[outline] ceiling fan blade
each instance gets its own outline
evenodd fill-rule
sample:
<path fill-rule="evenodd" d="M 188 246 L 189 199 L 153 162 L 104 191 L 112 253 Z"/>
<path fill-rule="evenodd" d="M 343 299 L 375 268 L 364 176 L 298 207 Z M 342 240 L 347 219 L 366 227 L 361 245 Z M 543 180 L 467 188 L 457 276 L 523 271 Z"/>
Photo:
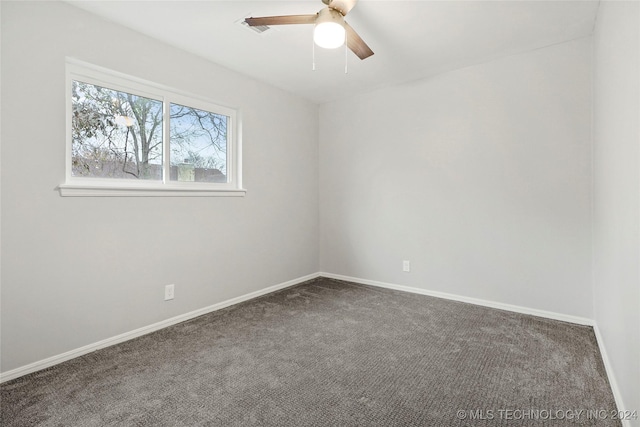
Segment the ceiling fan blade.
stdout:
<path fill-rule="evenodd" d="M 349 12 L 356 4 L 357 0 L 331 0 L 328 4 L 330 8 L 337 10 L 345 17 Z"/>
<path fill-rule="evenodd" d="M 347 36 L 347 44 L 348 48 L 352 50 L 362 61 L 375 53 L 369 48 L 369 47 L 355 31 L 350 25 L 345 22 L 344 26 L 346 30 Z"/>
<path fill-rule="evenodd" d="M 317 18 L 317 14 L 313 14 L 311 15 L 293 15 L 281 16 L 259 17 L 254 17 L 246 18 L 245 21 L 249 26 L 261 26 L 297 24 L 313 24 Z"/>

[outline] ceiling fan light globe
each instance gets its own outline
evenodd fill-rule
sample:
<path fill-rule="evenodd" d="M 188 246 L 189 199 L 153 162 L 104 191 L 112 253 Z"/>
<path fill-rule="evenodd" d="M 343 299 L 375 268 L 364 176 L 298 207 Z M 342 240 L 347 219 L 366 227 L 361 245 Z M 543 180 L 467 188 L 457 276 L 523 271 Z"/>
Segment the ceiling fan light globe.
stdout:
<path fill-rule="evenodd" d="M 315 25 L 314 32 L 314 42 L 320 47 L 330 49 L 338 48 L 344 44 L 346 32 L 344 26 L 338 23 L 329 21 L 330 22 L 322 22 Z"/>

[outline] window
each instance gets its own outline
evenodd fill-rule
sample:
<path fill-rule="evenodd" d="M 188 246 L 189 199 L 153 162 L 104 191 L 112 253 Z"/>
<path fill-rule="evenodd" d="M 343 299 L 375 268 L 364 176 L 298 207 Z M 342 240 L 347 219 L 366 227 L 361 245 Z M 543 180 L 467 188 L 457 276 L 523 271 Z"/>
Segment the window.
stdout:
<path fill-rule="evenodd" d="M 67 181 L 59 187 L 62 196 L 217 196 L 221 195 L 242 196 L 246 192 L 241 188 L 240 171 L 239 126 L 235 110 L 216 105 L 204 99 L 132 77 L 68 59 L 67 64 Z"/>

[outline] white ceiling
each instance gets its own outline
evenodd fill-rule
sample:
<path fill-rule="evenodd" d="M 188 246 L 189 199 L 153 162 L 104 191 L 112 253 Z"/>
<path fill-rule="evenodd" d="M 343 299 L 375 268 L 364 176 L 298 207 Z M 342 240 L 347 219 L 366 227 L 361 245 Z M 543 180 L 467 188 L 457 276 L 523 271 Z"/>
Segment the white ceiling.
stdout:
<path fill-rule="evenodd" d="M 243 17 L 315 13 L 324 6 L 320 0 L 258 1 L 70 1 L 71 4 L 242 73 L 319 103 L 355 95 L 385 86 L 432 76 L 443 72 L 534 49 L 586 36 L 592 33 L 599 1 L 479 1 L 438 1 L 360 0 L 346 19 L 376 54 L 363 62 L 350 52 L 348 56 L 348 74 L 344 73 L 345 52 L 343 48 L 333 50 L 315 49 L 316 71 L 312 71 L 312 25 L 275 26 L 261 36 L 239 24 Z"/>

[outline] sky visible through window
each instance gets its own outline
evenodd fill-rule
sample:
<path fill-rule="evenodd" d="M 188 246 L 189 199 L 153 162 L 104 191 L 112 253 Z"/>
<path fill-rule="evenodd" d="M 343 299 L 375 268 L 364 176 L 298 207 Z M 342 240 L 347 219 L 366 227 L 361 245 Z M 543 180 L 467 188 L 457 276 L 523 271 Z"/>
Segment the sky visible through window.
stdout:
<path fill-rule="evenodd" d="M 225 174 L 227 158 L 226 154 L 228 117 L 210 112 L 172 103 L 170 107 L 171 163 L 172 167 L 183 163 L 193 164 L 196 168 L 216 169 Z"/>

